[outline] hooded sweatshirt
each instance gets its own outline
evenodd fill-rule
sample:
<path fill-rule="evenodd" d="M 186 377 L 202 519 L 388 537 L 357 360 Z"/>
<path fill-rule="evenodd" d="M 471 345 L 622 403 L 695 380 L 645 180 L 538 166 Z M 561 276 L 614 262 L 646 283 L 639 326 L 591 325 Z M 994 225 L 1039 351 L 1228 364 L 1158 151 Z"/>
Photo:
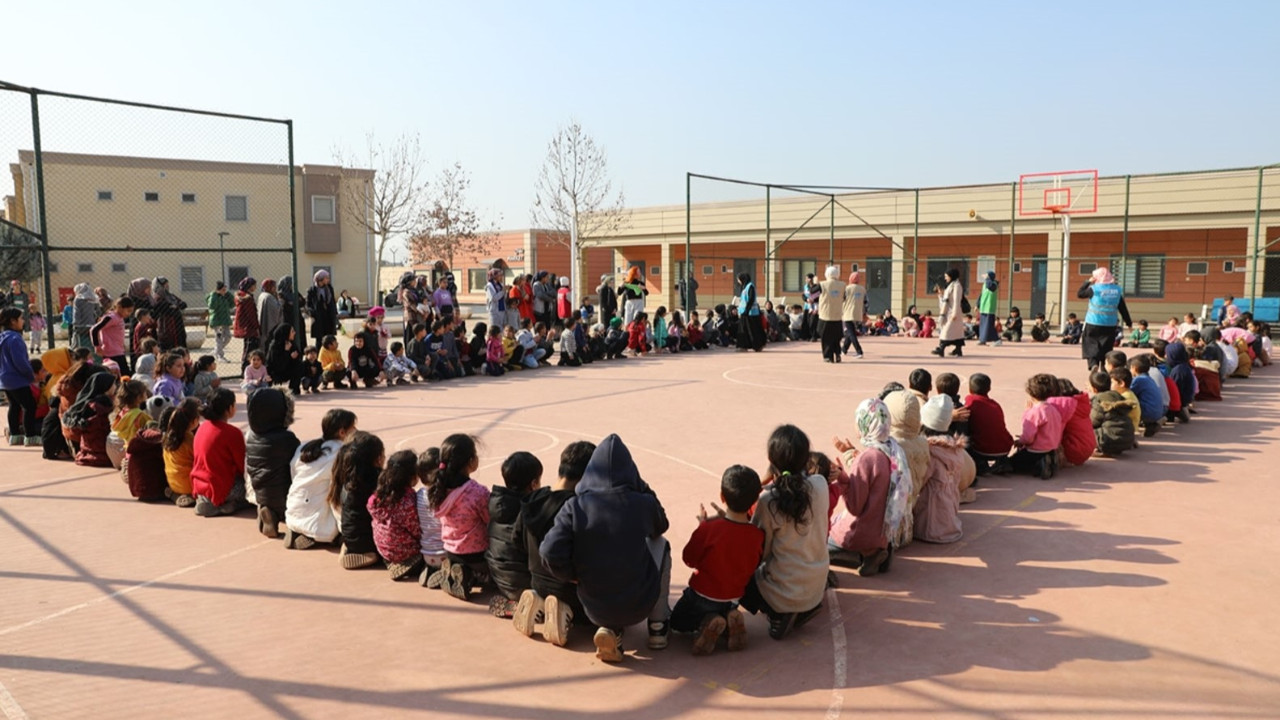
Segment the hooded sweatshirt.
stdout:
<path fill-rule="evenodd" d="M 915 539 L 933 543 L 952 543 L 962 538 L 962 523 L 959 515 L 960 491 L 971 485 L 976 474 L 975 463 L 966 451 L 967 441 L 961 436 L 940 435 L 927 438 L 931 456 L 928 474 L 913 511 L 913 531 Z"/>
<path fill-rule="evenodd" d="M 249 431 L 246 437 L 246 471 L 258 505 L 275 511 L 280 520 L 286 515 L 286 501 L 292 480 L 291 463 L 300 444 L 299 439 L 287 427 L 293 422 L 294 402 L 291 396 L 275 388 L 263 388 L 249 396 L 247 408 Z"/>
<path fill-rule="evenodd" d="M 540 544 L 554 524 L 557 515 L 564 504 L 575 495 L 574 490 L 554 490 L 548 487 L 538 489 L 523 499 L 515 540 L 516 545 L 525 551 L 527 569 L 531 577 L 531 588 L 544 598 L 553 595 L 579 609 L 580 605 L 574 584 L 558 580 L 544 565 L 539 549 Z"/>
<path fill-rule="evenodd" d="M 523 590 L 531 587 L 531 578 L 526 551 L 517 544 L 518 523 L 522 507 L 522 496 L 502 485 L 494 485 L 489 496 L 488 546 L 484 554 L 492 578 L 499 591 L 509 598 L 516 599 Z"/>
<path fill-rule="evenodd" d="M 577 593 L 588 618 L 597 625 L 613 628 L 622 628 L 644 620 L 660 598 L 661 576 L 648 547 L 648 541 L 664 534 L 669 526 L 665 512 L 655 493 L 642 479 L 629 451 L 617 435 L 610 435 L 597 446 L 572 497 L 564 504 L 539 548 L 544 565 L 555 577 L 564 582 L 577 582 Z"/>
<path fill-rule="evenodd" d="M 0 389 L 9 390 L 16 390 L 22 387 L 29 387 L 35 382 L 33 369 L 30 363 L 28 349 L 21 332 L 6 329 L 0 335 Z M 50 380 L 50 386 L 55 381 Z"/>
<path fill-rule="evenodd" d="M 1194 373 L 1190 365 L 1188 352 L 1182 342 L 1173 342 L 1166 347 L 1165 354 L 1167 368 L 1166 375 L 1177 387 L 1180 398 L 1181 407 L 1185 407 L 1194 401 L 1195 389 Z"/>

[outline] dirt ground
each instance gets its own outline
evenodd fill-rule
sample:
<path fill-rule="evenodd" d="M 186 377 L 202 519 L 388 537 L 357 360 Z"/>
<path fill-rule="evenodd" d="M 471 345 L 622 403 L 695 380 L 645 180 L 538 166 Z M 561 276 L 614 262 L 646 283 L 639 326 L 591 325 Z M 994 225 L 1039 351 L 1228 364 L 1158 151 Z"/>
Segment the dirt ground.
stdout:
<path fill-rule="evenodd" d="M 525 638 L 487 612 L 485 595 L 466 604 L 413 583 L 391 583 L 383 570 L 343 571 L 331 550 L 289 551 L 257 534 L 251 515 L 206 520 L 171 505 L 139 504 L 113 472 L 42 461 L 37 450 L 5 448 L 0 457 L 0 709 L 7 720 L 70 718 L 592 718 L 1028 718 L 1111 717 L 1280 718 L 1280 651 L 1270 615 L 1280 588 L 1273 551 L 1280 543 L 1276 518 L 1280 372 L 1271 367 L 1227 384 L 1222 403 L 1202 403 L 1191 424 L 1169 429 L 1119 460 L 1093 460 L 1048 482 L 1018 477 L 983 478 L 976 503 L 963 507 L 964 538 L 951 545 L 914 544 L 900 553 L 890 574 L 865 579 L 843 569 L 820 617 L 780 643 L 768 639 L 763 618 L 748 618 L 749 648 L 694 659 L 688 638 L 675 637 L 667 651 L 647 651 L 639 626 L 626 632 L 627 661 L 614 667 L 595 660 L 588 630 L 577 630 L 568 649 Z M 986 372 L 1014 430 L 1025 402 L 1023 380 L 1035 371 L 1065 375 L 1087 388 L 1077 348 L 1023 345 L 969 349 L 966 358 L 939 360 L 919 340 L 871 339 L 865 359 L 826 366 L 815 343 L 772 346 L 762 354 L 712 351 L 384 390 L 333 392 L 299 399 L 295 431 L 304 441 L 319 434 L 319 417 L 331 406 L 347 407 L 391 449 L 424 449 L 452 432 L 472 432 L 482 440 L 481 483 L 500 483 L 497 466 L 512 450 L 532 450 L 551 474 L 566 443 L 619 433 L 673 519 L 669 537 L 677 554 L 694 528 L 697 505 L 717 499 L 720 471 L 739 461 L 763 470 L 765 439 L 777 423 L 796 422 L 826 451 L 834 435 L 852 436 L 856 403 L 918 366 L 961 374 Z M 672 601 L 687 583 L 689 571 L 677 561 L 672 580 Z"/>

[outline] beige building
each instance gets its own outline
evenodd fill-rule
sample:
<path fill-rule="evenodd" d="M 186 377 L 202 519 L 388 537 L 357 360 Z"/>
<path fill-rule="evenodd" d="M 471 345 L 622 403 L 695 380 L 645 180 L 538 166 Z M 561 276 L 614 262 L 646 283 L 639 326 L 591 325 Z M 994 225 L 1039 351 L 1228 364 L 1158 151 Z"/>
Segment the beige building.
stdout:
<path fill-rule="evenodd" d="M 767 209 L 763 197 L 749 202 L 693 203 L 690 217 L 693 278 L 698 282 L 698 304 L 703 310 L 733 297 L 737 272 L 749 272 L 756 280 L 762 298 L 797 303 L 806 273 L 821 274 L 828 263 L 839 265 L 842 277 L 853 269 L 866 270 L 873 314 L 890 307 L 899 316 L 912 304 L 937 310 L 933 286 L 949 266 L 960 268 L 967 287 L 974 288 L 989 269 L 1001 280 L 999 312 L 1018 305 L 1025 318 L 1042 311 L 1053 324 L 1057 322 L 1065 277 L 1068 312 L 1083 313 L 1086 304 L 1074 295 L 1096 266 L 1108 263 L 1126 288 L 1127 303 L 1135 316 L 1149 319 L 1154 330 L 1172 315 L 1194 312 L 1229 293 L 1239 298 L 1280 296 L 1280 167 L 1156 175 L 1104 177 L 1098 183 L 1097 212 L 1072 218 L 1070 248 L 1064 258 L 1064 222 L 1056 217 L 1025 217 L 1018 211 L 1018 183 L 837 194 L 834 210 L 825 197 L 776 192 Z M 628 229 L 602 243 L 616 253 L 616 267 L 640 266 L 650 286 L 650 304 L 680 305 L 675 284 L 685 265 L 686 207 L 679 205 L 632 209 Z"/>
<path fill-rule="evenodd" d="M 297 290 L 305 292 L 316 269 L 330 270 L 336 290 L 349 289 L 354 296 L 369 297 L 376 278 L 371 271 L 369 240 L 359 215 L 363 186 L 372 182 L 373 171 L 306 164 L 293 169 L 296 202 L 291 210 L 287 166 L 276 165 L 45 152 L 42 159 L 51 280 L 55 298 L 64 298 L 76 283 L 87 282 L 115 294 L 124 291 L 133 277 L 169 277 L 171 290 L 196 307 L 222 278 L 233 287 L 243 276 L 278 279 L 292 273 L 290 217 L 297 217 Z M 40 231 L 33 152 L 20 150 L 18 162 L 10 165 L 16 195 L 5 199 L 6 212 L 16 224 Z"/>

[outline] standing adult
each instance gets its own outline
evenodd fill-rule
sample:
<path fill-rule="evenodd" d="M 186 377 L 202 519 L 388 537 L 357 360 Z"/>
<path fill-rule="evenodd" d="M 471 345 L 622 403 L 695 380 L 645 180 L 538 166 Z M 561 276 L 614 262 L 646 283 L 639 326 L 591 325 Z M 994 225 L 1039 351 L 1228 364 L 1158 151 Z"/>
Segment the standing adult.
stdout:
<path fill-rule="evenodd" d="M 945 286 L 939 293 L 940 318 L 939 345 L 931 353 L 942 357 L 948 345 L 954 346 L 950 356 L 959 357 L 963 355 L 962 349 L 964 345 L 965 331 L 962 308 L 964 293 L 964 288 L 960 281 L 960 271 L 955 268 L 949 268 L 945 275 Z"/>
<path fill-rule="evenodd" d="M 816 339 L 814 332 L 817 308 L 811 305 L 810 299 L 813 295 L 813 289 L 817 284 L 814 273 L 809 273 L 806 277 L 801 289 L 801 295 L 803 314 L 802 324 L 799 336 L 801 340 L 810 341 Z"/>
<path fill-rule="evenodd" d="M 979 310 L 980 318 L 978 336 L 978 345 L 982 346 L 992 341 L 997 347 L 1001 345 L 1002 341 L 996 329 L 998 306 L 998 291 L 999 283 L 994 270 L 989 270 L 985 277 L 979 299 Z"/>
<path fill-rule="evenodd" d="M 680 295 L 682 306 L 687 313 L 693 313 L 697 308 L 696 292 L 699 288 L 699 284 L 693 275 L 692 266 L 686 263 L 686 275 L 678 283 L 678 288 Z"/>
<path fill-rule="evenodd" d="M 519 329 L 524 318 L 533 319 L 532 306 L 533 293 L 530 281 L 531 277 L 523 274 L 517 274 L 508 290 L 507 317 L 507 325 Z"/>
<path fill-rule="evenodd" d="M 155 277 L 152 283 L 153 303 L 153 315 L 156 321 L 157 339 L 162 351 L 186 347 L 187 338 L 183 313 L 187 306 L 183 300 L 170 292 L 168 279 L 164 277 Z"/>
<path fill-rule="evenodd" d="M 503 283 L 504 273 L 500 268 L 492 268 L 488 274 L 488 281 L 486 285 L 486 306 L 490 321 L 489 327 L 505 328 L 507 322 L 507 291 Z"/>
<path fill-rule="evenodd" d="M 272 278 L 262 280 L 261 289 L 257 298 L 257 304 L 260 339 L 270 339 L 273 335 L 275 328 L 283 322 L 283 311 L 277 295 L 277 284 Z"/>
<path fill-rule="evenodd" d="M 1131 328 L 1132 321 L 1123 296 L 1123 290 L 1107 266 L 1099 266 L 1095 270 L 1078 291 L 1077 298 L 1089 300 L 1084 329 L 1081 334 L 1082 355 L 1087 362 L 1090 371 L 1103 364 L 1106 355 L 1113 350 L 1121 318 L 1127 328 Z"/>
<path fill-rule="evenodd" d="M 842 318 L 844 336 L 841 354 L 847 354 L 851 345 L 855 351 L 854 358 L 863 358 L 863 351 L 858 339 L 859 331 L 866 313 L 867 295 L 865 287 L 860 283 L 861 272 L 855 271 L 850 274 L 848 283 L 845 287 L 843 299 Z"/>
<path fill-rule="evenodd" d="M 537 273 L 534 288 L 534 311 L 537 322 L 543 323 L 548 330 L 552 327 L 552 322 L 556 300 L 556 288 L 553 283 L 549 271 L 542 270 Z"/>
<path fill-rule="evenodd" d="M 322 268 L 313 275 L 313 285 L 308 291 L 306 301 L 307 308 L 312 320 L 311 334 L 315 341 L 315 347 L 320 347 L 325 336 L 337 334 L 338 311 L 336 301 L 332 287 L 330 273 Z"/>
<path fill-rule="evenodd" d="M 278 298 L 281 304 L 282 312 L 282 322 L 293 326 L 296 332 L 297 343 L 301 345 L 306 335 L 305 319 L 300 312 L 300 297 L 296 291 L 292 276 L 286 275 L 280 279 L 278 286 Z"/>
<path fill-rule="evenodd" d="M 841 361 L 841 351 L 840 344 L 842 333 L 843 303 L 846 283 L 838 279 L 838 267 L 829 265 L 824 272 L 825 278 L 823 282 L 819 283 L 820 293 L 818 301 L 818 319 L 822 353 L 824 361 L 830 363 L 837 363 Z"/>
<path fill-rule="evenodd" d="M 239 280 L 237 292 L 234 298 L 235 308 L 232 329 L 232 336 L 243 340 L 242 357 L 241 363 L 242 369 L 248 364 L 250 352 L 259 348 L 259 339 L 261 334 L 258 310 L 254 293 L 257 287 L 257 281 L 251 277 L 246 277 Z"/>
<path fill-rule="evenodd" d="M 218 280 L 214 291 L 206 297 L 206 304 L 209 314 L 208 324 L 215 336 L 215 358 L 221 362 L 227 362 L 225 355 L 225 348 L 231 337 L 231 315 L 234 303 L 224 281 Z"/>
<path fill-rule="evenodd" d="M 4 302 L 0 302 L 0 307 L 12 307 L 20 310 L 23 323 L 23 332 L 30 330 L 29 321 L 29 310 L 31 303 L 31 299 L 28 293 L 24 291 L 20 280 L 15 279 L 10 282 L 10 291 L 7 296 L 3 298 Z"/>
<path fill-rule="evenodd" d="M 761 312 L 754 284 L 748 273 L 740 273 L 737 278 L 741 288 L 738 305 L 739 322 L 738 341 L 738 349 L 745 350 L 750 349 L 758 352 L 762 350 L 766 341 Z"/>
<path fill-rule="evenodd" d="M 645 298 L 648 294 L 645 281 L 638 266 L 632 266 L 628 271 L 623 285 L 620 291 L 623 302 L 623 313 L 624 327 L 628 327 L 638 314 L 644 310 L 645 304 Z"/>
<path fill-rule="evenodd" d="M 614 279 L 612 275 L 608 273 L 601 275 L 598 289 L 598 310 L 602 324 L 608 329 L 610 322 L 618 313 L 618 301 L 617 294 L 613 287 Z"/>
<path fill-rule="evenodd" d="M 402 311 L 403 339 L 406 345 L 415 336 L 412 329 L 416 324 L 425 322 L 425 318 L 419 307 L 424 298 L 420 296 L 417 286 L 417 279 L 412 271 L 406 271 L 400 276 L 397 288 L 397 302 L 401 305 Z"/>

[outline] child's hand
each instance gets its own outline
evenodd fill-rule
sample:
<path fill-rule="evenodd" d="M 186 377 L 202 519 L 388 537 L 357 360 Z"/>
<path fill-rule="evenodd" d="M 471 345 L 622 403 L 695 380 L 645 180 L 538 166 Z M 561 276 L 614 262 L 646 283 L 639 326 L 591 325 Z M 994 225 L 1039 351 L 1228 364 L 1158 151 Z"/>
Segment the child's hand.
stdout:
<path fill-rule="evenodd" d="M 856 451 L 855 446 L 846 438 L 842 438 L 838 436 L 834 436 L 832 440 L 834 445 L 838 452 L 842 454 L 851 451 Z"/>
<path fill-rule="evenodd" d="M 965 422 L 969 420 L 970 416 L 970 408 L 966 406 L 954 409 L 952 418 L 954 422 Z"/>

